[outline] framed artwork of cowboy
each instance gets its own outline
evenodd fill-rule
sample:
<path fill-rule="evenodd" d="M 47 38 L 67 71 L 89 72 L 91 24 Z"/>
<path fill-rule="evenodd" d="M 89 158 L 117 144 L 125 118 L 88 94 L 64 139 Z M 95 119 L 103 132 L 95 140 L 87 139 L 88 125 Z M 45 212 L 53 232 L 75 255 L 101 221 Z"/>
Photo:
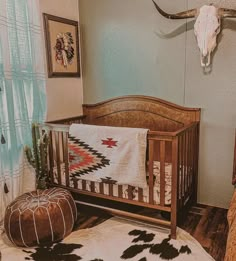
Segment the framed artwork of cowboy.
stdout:
<path fill-rule="evenodd" d="M 48 77 L 80 77 L 80 64 L 79 45 L 78 26 L 78 22 L 64 18 L 59 17 L 43 13 L 44 20 L 45 40 L 47 57 Z"/>

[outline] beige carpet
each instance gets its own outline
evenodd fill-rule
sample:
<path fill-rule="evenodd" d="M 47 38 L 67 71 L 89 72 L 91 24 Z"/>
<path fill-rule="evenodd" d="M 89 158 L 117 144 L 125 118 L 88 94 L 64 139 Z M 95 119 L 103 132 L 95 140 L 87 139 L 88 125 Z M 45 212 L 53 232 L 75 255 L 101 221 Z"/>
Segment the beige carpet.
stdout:
<path fill-rule="evenodd" d="M 166 231 L 149 226 L 142 225 L 117 218 L 112 218 L 97 226 L 92 228 L 75 231 L 61 242 L 50 246 L 24 249 L 12 246 L 6 238 L 4 233 L 0 239 L 0 248 L 2 255 L 2 261 L 21 261 L 25 260 L 46 261 L 74 261 L 78 260 L 91 261 L 111 261 L 122 260 L 145 261 L 163 260 L 186 261 L 196 260 L 203 261 L 214 260 L 201 246 L 195 239 L 182 229 L 178 229 L 177 234 L 177 240 L 170 240 Z"/>

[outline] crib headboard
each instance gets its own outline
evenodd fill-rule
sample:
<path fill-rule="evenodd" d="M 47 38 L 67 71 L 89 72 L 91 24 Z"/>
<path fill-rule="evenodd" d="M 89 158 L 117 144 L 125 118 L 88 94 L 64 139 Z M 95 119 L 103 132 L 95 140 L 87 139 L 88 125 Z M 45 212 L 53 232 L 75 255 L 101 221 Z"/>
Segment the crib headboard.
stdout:
<path fill-rule="evenodd" d="M 124 96 L 111 99 L 95 104 L 83 104 L 83 114 L 87 117 L 82 121 L 87 124 L 101 125 L 122 127 L 126 127 L 147 128 L 151 130 L 168 131 L 175 131 L 192 122 L 200 121 L 200 109 L 196 108 L 186 108 L 154 97 L 137 95 L 131 95 L 127 96 Z"/>

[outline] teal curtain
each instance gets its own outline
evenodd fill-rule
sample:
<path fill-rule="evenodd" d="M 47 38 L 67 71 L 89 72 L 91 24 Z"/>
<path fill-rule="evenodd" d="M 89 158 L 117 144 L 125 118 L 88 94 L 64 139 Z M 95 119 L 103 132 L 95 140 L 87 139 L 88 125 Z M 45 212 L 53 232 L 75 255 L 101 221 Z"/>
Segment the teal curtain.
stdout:
<path fill-rule="evenodd" d="M 24 172 L 27 166 L 23 151 L 23 146 L 27 145 L 31 145 L 31 126 L 32 122 L 43 122 L 45 118 L 46 107 L 44 58 L 42 39 L 42 33 L 40 23 L 40 13 L 38 0 L 0 0 L 0 137 L 0 215 L 0 219 L 3 217 L 4 209 L 9 202 L 17 196 L 24 192 Z"/>

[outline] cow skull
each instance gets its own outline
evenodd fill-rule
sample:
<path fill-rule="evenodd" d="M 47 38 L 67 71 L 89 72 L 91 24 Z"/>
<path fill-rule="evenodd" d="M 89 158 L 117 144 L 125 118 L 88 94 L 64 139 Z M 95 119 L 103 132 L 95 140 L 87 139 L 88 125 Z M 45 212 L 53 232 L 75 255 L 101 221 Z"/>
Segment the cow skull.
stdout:
<path fill-rule="evenodd" d="M 198 46 L 200 50 L 201 65 L 205 67 L 210 65 L 210 56 L 217 44 L 217 40 L 216 39 L 221 29 L 220 28 L 220 23 L 221 19 L 218 15 L 218 10 L 215 6 L 211 5 L 203 5 L 199 10 L 199 14 L 194 25 L 194 32 L 196 36 L 197 40 Z"/>
<path fill-rule="evenodd" d="M 164 11 L 158 6 L 154 0 L 152 0 L 156 8 L 160 14 L 169 19 L 175 19 L 196 18 L 194 26 L 194 32 L 196 36 L 197 40 L 198 46 L 200 50 L 201 66 L 206 67 L 210 65 L 210 56 L 212 52 L 215 48 L 217 44 L 217 36 L 220 32 L 221 19 L 227 17 L 236 17 L 236 10 L 223 8 L 218 8 L 213 5 L 203 5 L 199 10 L 197 8 L 178 13 L 174 14 L 169 14 Z"/>

